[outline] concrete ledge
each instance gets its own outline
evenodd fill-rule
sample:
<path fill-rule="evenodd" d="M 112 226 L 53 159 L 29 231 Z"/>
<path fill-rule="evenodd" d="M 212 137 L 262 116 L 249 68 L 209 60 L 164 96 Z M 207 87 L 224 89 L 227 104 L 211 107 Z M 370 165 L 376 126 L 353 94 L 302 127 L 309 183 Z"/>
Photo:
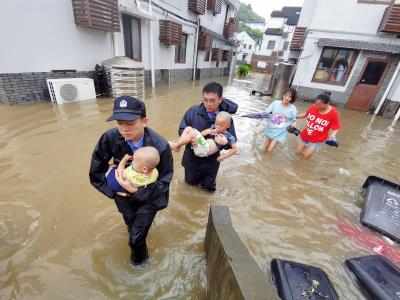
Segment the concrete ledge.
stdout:
<path fill-rule="evenodd" d="M 232 226 L 229 208 L 222 206 L 211 206 L 209 216 L 205 241 L 205 247 L 207 263 L 207 279 L 208 283 L 207 294 L 207 299 L 214 300 L 227 299 L 234 300 L 238 299 L 255 300 L 275 300 L 279 299 L 270 279 L 263 273 L 256 263 Z"/>

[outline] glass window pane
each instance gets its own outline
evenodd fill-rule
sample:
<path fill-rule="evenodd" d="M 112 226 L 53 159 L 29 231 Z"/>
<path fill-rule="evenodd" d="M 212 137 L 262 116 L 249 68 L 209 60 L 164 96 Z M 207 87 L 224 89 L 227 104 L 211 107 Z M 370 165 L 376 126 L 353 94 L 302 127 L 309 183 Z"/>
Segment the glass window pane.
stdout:
<path fill-rule="evenodd" d="M 330 83 L 328 82 L 344 85 L 347 80 L 349 74 L 357 56 L 358 52 L 354 50 L 348 49 L 324 48 L 317 66 L 314 76 L 313 80 L 318 81 L 325 82 Z"/>
<path fill-rule="evenodd" d="M 132 45 L 133 59 L 136 60 L 140 61 L 141 59 L 141 43 L 140 26 L 140 22 L 138 19 L 134 18 L 133 17 L 131 21 L 132 31 Z"/>

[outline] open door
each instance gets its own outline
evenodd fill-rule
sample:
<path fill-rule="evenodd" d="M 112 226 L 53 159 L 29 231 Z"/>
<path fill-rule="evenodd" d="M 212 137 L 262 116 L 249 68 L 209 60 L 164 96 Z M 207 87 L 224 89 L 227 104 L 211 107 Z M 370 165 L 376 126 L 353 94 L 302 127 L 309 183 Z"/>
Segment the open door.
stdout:
<path fill-rule="evenodd" d="M 366 63 L 361 77 L 359 81 L 354 88 L 350 98 L 346 106 L 347 108 L 360 111 L 369 111 L 371 105 L 374 101 L 378 93 L 387 70 L 388 66 L 388 61 L 385 59 L 368 59 Z"/>

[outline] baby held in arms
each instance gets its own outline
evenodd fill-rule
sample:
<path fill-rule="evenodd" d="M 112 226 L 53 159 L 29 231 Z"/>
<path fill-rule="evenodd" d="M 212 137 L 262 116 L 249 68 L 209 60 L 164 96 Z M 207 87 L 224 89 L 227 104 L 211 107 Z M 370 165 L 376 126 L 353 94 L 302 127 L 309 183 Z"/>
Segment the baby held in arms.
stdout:
<path fill-rule="evenodd" d="M 160 161 L 160 156 L 158 150 L 153 147 L 142 147 L 134 152 L 133 156 L 125 155 L 123 159 L 120 162 L 117 168 L 113 167 L 110 168 L 106 175 L 107 183 L 114 192 L 121 193 L 135 193 L 139 188 L 143 188 L 157 181 L 159 174 L 157 168 Z M 120 185 L 116 178 L 116 172 L 121 175 L 123 180 L 127 180 L 130 184 L 131 188 L 125 189 Z M 133 158 L 132 163 L 126 167 L 127 163 Z"/>
<path fill-rule="evenodd" d="M 206 157 L 211 156 L 224 149 L 216 160 L 222 161 L 234 155 L 239 153 L 239 151 L 235 137 L 229 132 L 232 122 L 232 116 L 226 112 L 219 112 L 216 117 L 215 124 L 210 128 L 206 129 L 201 132 L 194 128 L 190 127 L 186 127 L 179 138 L 176 142 L 170 142 L 171 149 L 178 153 L 181 147 L 188 144 L 191 144 L 195 155 L 199 157 Z"/>

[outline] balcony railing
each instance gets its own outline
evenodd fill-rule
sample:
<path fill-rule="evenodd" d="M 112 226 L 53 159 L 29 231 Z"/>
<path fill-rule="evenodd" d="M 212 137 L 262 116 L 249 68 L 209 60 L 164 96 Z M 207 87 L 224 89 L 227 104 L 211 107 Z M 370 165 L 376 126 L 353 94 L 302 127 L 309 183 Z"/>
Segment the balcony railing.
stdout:
<path fill-rule="evenodd" d="M 306 27 L 296 27 L 295 32 L 294 32 L 290 47 L 290 50 L 301 50 L 303 49 L 305 37 Z"/>
<path fill-rule="evenodd" d="M 228 22 L 225 24 L 224 29 L 224 36 L 227 40 L 228 39 L 232 38 L 237 28 L 237 22 L 235 18 L 230 18 Z"/>
<path fill-rule="evenodd" d="M 159 39 L 162 44 L 169 46 L 173 45 L 177 45 L 181 42 L 182 34 L 182 25 L 169 20 L 161 20 L 159 21 L 160 27 L 160 32 Z"/>
<path fill-rule="evenodd" d="M 380 26 L 379 31 L 383 32 L 392 33 L 396 33 L 396 34 L 400 33 L 400 4 L 390 4 L 386 9 Z"/>
<path fill-rule="evenodd" d="M 208 0 L 189 0 L 188 6 L 190 11 L 191 11 L 196 14 L 200 15 L 204 15 L 206 11 L 207 1 Z"/>
<path fill-rule="evenodd" d="M 120 32 L 120 20 L 119 13 L 118 0 L 72 0 L 73 12 L 76 25 L 87 28 L 109 32 Z"/>

